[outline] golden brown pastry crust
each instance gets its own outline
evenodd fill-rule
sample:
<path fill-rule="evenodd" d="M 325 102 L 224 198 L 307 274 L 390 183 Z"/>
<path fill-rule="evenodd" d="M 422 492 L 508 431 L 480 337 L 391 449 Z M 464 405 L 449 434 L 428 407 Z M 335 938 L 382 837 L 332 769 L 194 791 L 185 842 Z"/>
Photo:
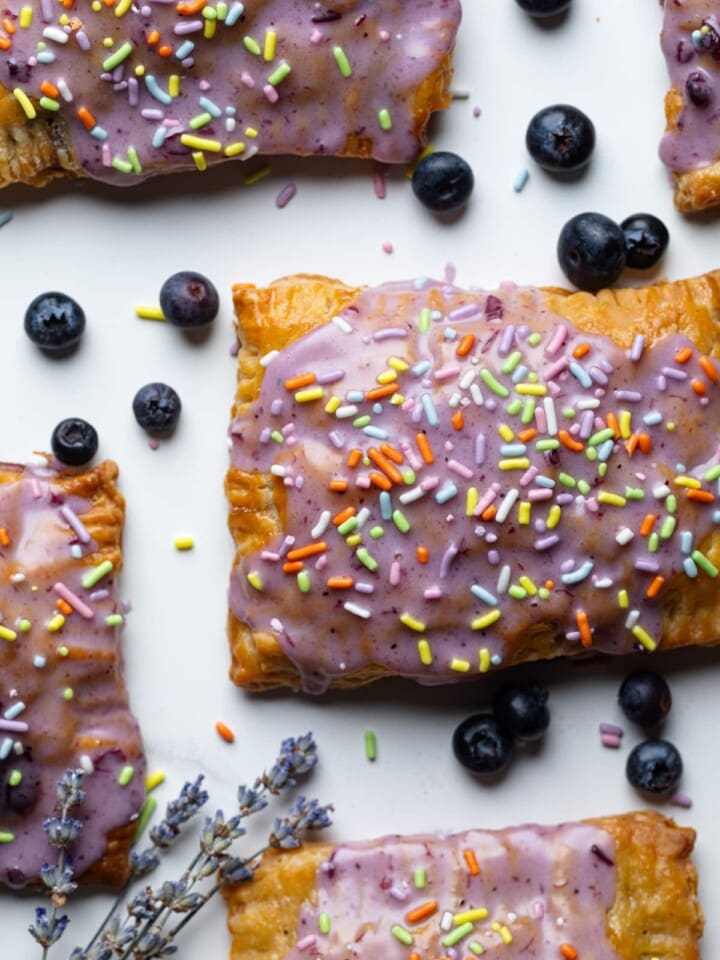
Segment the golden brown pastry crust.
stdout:
<path fill-rule="evenodd" d="M 674 197 L 676 207 L 680 212 L 687 213 L 698 212 L 720 204 L 720 160 L 699 169 L 680 172 L 672 171 L 676 187 Z M 674 87 L 667 92 L 665 100 L 666 128 L 668 132 L 676 129 L 679 116 L 683 108 L 684 102 L 682 94 Z"/>
<path fill-rule="evenodd" d="M 666 333 L 683 333 L 709 356 L 720 357 L 720 270 L 696 278 L 640 288 L 601 291 L 595 294 L 550 288 L 543 290 L 546 306 L 585 332 L 607 335 L 626 348 L 630 346 L 636 333 L 643 333 L 650 344 Z M 259 359 L 270 350 L 280 350 L 309 331 L 325 323 L 352 301 L 360 290 L 321 276 L 299 275 L 278 280 L 264 289 L 239 283 L 233 290 L 239 343 L 237 389 L 231 416 L 240 416 L 259 393 L 263 372 Z M 230 503 L 229 526 L 235 542 L 235 565 L 243 556 L 260 550 L 284 528 L 284 493 L 269 474 L 244 471 L 231 466 L 226 477 L 226 491 Z M 232 660 L 229 674 L 235 683 L 251 690 L 263 690 L 279 686 L 299 687 L 300 679 L 295 665 L 286 657 L 276 637 L 269 632 L 253 631 L 229 612 L 228 631 Z M 669 586 L 665 599 L 662 650 L 688 645 L 709 645 L 719 641 L 717 625 L 717 591 L 713 579 L 694 580 L 692 590 Z M 538 621 L 532 632 L 515 638 L 508 645 L 505 667 L 533 660 L 575 655 L 583 651 L 550 626 Z M 355 687 L 388 675 L 388 670 L 372 665 L 332 680 L 333 687 Z M 713 563 L 720 566 L 720 533 L 715 534 L 701 546 Z"/>
<path fill-rule="evenodd" d="M 703 932 L 703 917 L 697 898 L 697 875 L 690 859 L 696 834 L 653 812 L 640 812 L 585 821 L 606 831 L 614 838 L 616 861 L 616 897 L 607 917 L 608 940 L 623 960 L 699 960 L 698 942 Z M 306 844 L 297 851 L 266 854 L 253 882 L 227 889 L 228 925 L 232 937 L 231 960 L 282 960 L 295 944 L 301 907 L 307 901 L 313 902 L 316 870 L 332 851 L 332 844 Z"/>

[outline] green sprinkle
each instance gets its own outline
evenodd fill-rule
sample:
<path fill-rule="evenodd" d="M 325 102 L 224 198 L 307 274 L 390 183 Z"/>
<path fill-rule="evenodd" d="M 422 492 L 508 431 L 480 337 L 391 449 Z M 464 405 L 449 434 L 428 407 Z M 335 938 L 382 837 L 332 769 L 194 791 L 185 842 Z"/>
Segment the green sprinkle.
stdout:
<path fill-rule="evenodd" d="M 284 443 L 284 438 L 281 432 L 277 430 L 273 430 L 271 434 L 271 439 L 278 443 Z"/>
<path fill-rule="evenodd" d="M 505 374 L 509 374 L 513 372 L 522 359 L 522 353 L 519 351 L 513 351 L 505 361 L 501 368 L 501 372 Z"/>
<path fill-rule="evenodd" d="M 133 172 L 133 168 L 130 162 L 118 157 L 112 158 L 111 165 L 112 167 L 120 172 L 128 174 Z"/>
<path fill-rule="evenodd" d="M 538 373 L 534 371 L 530 371 L 527 375 L 527 380 L 532 383 L 536 383 L 540 380 Z"/>
<path fill-rule="evenodd" d="M 517 584 L 512 584 L 508 589 L 508 594 L 513 598 L 517 600 L 521 600 L 527 598 L 527 591 L 522 587 Z"/>
<path fill-rule="evenodd" d="M 195 130 L 207 125 L 212 122 L 213 118 L 211 114 L 207 112 L 203 112 L 194 116 L 187 122 L 190 129 Z"/>
<path fill-rule="evenodd" d="M 608 470 L 608 466 L 607 462 L 601 462 L 598 466 L 598 475 L 602 478 L 604 478 Z"/>
<path fill-rule="evenodd" d="M 410 530 L 411 526 L 409 522 L 401 510 L 397 509 L 392 512 L 392 519 L 399 532 L 406 533 Z"/>
<path fill-rule="evenodd" d="M 660 533 L 660 537 L 663 539 L 669 539 L 674 533 L 676 525 L 676 518 L 668 515 L 664 520 L 661 526 Z"/>
<path fill-rule="evenodd" d="M 60 106 L 59 102 L 49 97 L 44 96 L 39 99 L 39 105 L 43 108 L 47 110 L 55 112 L 59 110 Z"/>
<path fill-rule="evenodd" d="M 481 956 L 485 951 L 484 947 L 476 941 L 470 941 L 467 946 L 470 951 L 477 956 Z"/>
<path fill-rule="evenodd" d="M 148 796 L 145 800 L 138 816 L 137 824 L 134 836 L 131 843 L 136 844 L 141 837 L 154 813 L 157 806 L 157 799 L 153 796 Z"/>
<path fill-rule="evenodd" d="M 564 472 L 559 472 L 558 479 L 563 485 L 571 488 L 575 488 L 577 484 L 576 479 Z"/>
<path fill-rule="evenodd" d="M 113 564 L 111 560 L 106 560 L 90 570 L 86 573 L 81 582 L 84 589 L 88 589 L 96 585 L 99 581 L 113 570 Z"/>
<path fill-rule="evenodd" d="M 424 889 L 426 885 L 426 872 L 424 868 L 416 868 L 413 872 L 413 882 L 416 889 Z"/>
<path fill-rule="evenodd" d="M 15 837 L 14 833 L 4 831 L 0 831 L 0 843 L 10 843 L 14 841 Z"/>
<path fill-rule="evenodd" d="M 362 428 L 368 425 L 371 421 L 371 416 L 366 414 L 366 415 L 361 416 L 352 421 L 352 426 L 358 428 Z"/>
<path fill-rule="evenodd" d="M 389 110 L 386 108 L 382 108 L 378 113 L 378 121 L 381 127 L 384 131 L 388 131 L 392 129 L 392 119 Z"/>
<path fill-rule="evenodd" d="M 354 532 L 357 527 L 359 522 L 356 516 L 352 516 L 338 526 L 338 533 L 342 536 L 348 535 Z"/>
<path fill-rule="evenodd" d="M 588 445 L 593 447 L 598 446 L 608 440 L 614 438 L 614 430 L 611 428 L 606 428 L 591 435 L 588 441 Z"/>
<path fill-rule="evenodd" d="M 586 447 L 585 454 L 588 460 L 593 461 L 597 460 L 598 454 L 596 449 L 592 447 Z"/>
<path fill-rule="evenodd" d="M 451 930 L 441 941 L 442 945 L 446 947 L 452 947 L 474 930 L 473 922 L 468 921 Z"/>
<path fill-rule="evenodd" d="M 382 538 L 385 532 L 383 526 L 375 526 L 370 529 L 370 534 L 371 538 L 376 540 Z"/>
<path fill-rule="evenodd" d="M 116 613 L 108 615 L 105 619 L 105 625 L 112 627 L 121 625 L 124 621 L 123 615 Z"/>
<path fill-rule="evenodd" d="M 634 500 L 643 500 L 645 497 L 645 493 L 642 488 L 626 487 L 624 495 L 627 499 Z"/>
<path fill-rule="evenodd" d="M 391 932 L 395 938 L 405 945 L 409 946 L 414 943 L 414 937 L 405 929 L 397 924 L 391 927 Z"/>
<path fill-rule="evenodd" d="M 541 341 L 542 335 L 537 331 L 530 334 L 527 338 L 527 342 L 532 346 L 537 346 Z"/>
<path fill-rule="evenodd" d="M 134 766 L 130 764 L 125 764 L 118 773 L 117 780 L 118 784 L 124 787 L 128 785 L 132 781 L 135 771 Z"/>
<path fill-rule="evenodd" d="M 297 583 L 299 590 L 303 593 L 308 593 L 311 589 L 311 581 L 309 572 L 306 570 L 302 570 L 297 575 Z"/>
<path fill-rule="evenodd" d="M 261 54 L 261 49 L 259 45 L 255 39 L 247 35 L 243 37 L 243 43 L 247 50 L 252 54 L 258 56 Z"/>
<path fill-rule="evenodd" d="M 216 7 L 217 15 L 217 19 L 222 22 L 224 22 L 227 16 L 228 9 L 227 4 L 224 0 L 219 0 Z"/>
<path fill-rule="evenodd" d="M 66 687 L 63 691 L 62 695 L 64 700 L 68 702 L 72 700 L 74 696 L 74 690 L 70 687 Z"/>
<path fill-rule="evenodd" d="M 545 587 L 540 587 L 538 590 L 538 595 L 540 599 L 545 600 L 549 599 L 550 595 L 550 591 Z"/>
<path fill-rule="evenodd" d="M 136 174 L 140 174 L 142 171 L 142 166 L 140 163 L 137 151 L 133 146 L 129 146 L 127 152 L 128 159 L 131 164 L 133 170 Z"/>
<path fill-rule="evenodd" d="M 564 417 L 568 419 L 572 419 L 575 417 L 576 413 L 575 409 L 571 407 L 565 407 L 562 411 Z"/>
<path fill-rule="evenodd" d="M 102 62 L 102 71 L 109 72 L 113 70 L 126 59 L 131 54 L 133 47 L 132 43 L 128 42 L 125 42 L 112 54 Z"/>
<path fill-rule="evenodd" d="M 560 441 L 550 438 L 537 441 L 535 445 L 537 450 L 542 452 L 557 449 L 560 445 Z"/>
<path fill-rule="evenodd" d="M 18 786 L 22 782 L 23 776 L 20 770 L 14 768 L 10 773 L 8 779 L 8 784 L 12 787 Z"/>
<path fill-rule="evenodd" d="M 403 483 L 409 486 L 414 484 L 416 479 L 416 474 L 414 470 L 410 469 L 402 472 Z"/>
<path fill-rule="evenodd" d="M 504 398 L 509 396 L 509 391 L 504 385 L 500 383 L 488 369 L 484 368 L 480 372 L 480 376 L 487 387 L 495 393 L 495 394 Z"/>
<path fill-rule="evenodd" d="M 702 553 L 698 550 L 694 550 L 691 555 L 697 566 L 710 576 L 714 578 L 718 576 L 718 570 L 710 560 Z"/>
<path fill-rule="evenodd" d="M 712 467 L 706 471 L 703 475 L 703 480 L 710 482 L 720 478 L 720 464 L 719 464 Z"/>
<path fill-rule="evenodd" d="M 429 331 L 431 322 L 431 312 L 429 308 L 423 308 L 420 312 L 418 323 L 418 328 L 421 333 L 426 333 Z"/>
<path fill-rule="evenodd" d="M 521 423 L 526 425 L 532 422 L 534 418 L 536 403 L 533 398 L 527 398 L 524 402 L 521 417 Z"/>
<path fill-rule="evenodd" d="M 318 926 L 320 933 L 326 935 L 330 932 L 331 926 L 331 921 L 330 916 L 324 912 L 319 915 L 318 920 Z"/>
<path fill-rule="evenodd" d="M 506 410 L 511 416 L 515 416 L 521 411 L 523 404 L 522 400 L 518 397 L 516 397 L 506 406 Z"/>
<path fill-rule="evenodd" d="M 217 10 L 207 4 L 203 9 L 202 14 L 205 19 L 210 20 L 214 20 L 219 19 Z"/>
<path fill-rule="evenodd" d="M 590 493 L 592 488 L 588 482 L 582 479 L 577 482 L 577 487 L 581 494 L 586 496 Z"/>
<path fill-rule="evenodd" d="M 373 762 L 377 759 L 377 745 L 376 734 L 372 731 L 366 730 L 364 734 L 365 750 L 367 760 Z"/>
<path fill-rule="evenodd" d="M 653 532 L 648 538 L 647 545 L 647 549 L 649 553 L 656 553 L 659 545 L 659 538 L 657 533 Z"/>
<path fill-rule="evenodd" d="M 666 497 L 665 502 L 665 506 L 668 513 L 673 514 L 677 511 L 677 500 L 675 494 L 671 494 Z"/>
<path fill-rule="evenodd" d="M 244 177 L 243 183 L 248 186 L 253 185 L 271 174 L 271 168 L 269 165 L 265 165 Z"/>
<path fill-rule="evenodd" d="M 274 87 L 280 84 L 291 72 L 291 66 L 286 62 L 282 62 L 269 76 L 267 80 L 270 85 Z"/>
<path fill-rule="evenodd" d="M 32 625 L 31 621 L 25 618 L 22 618 L 17 625 L 19 631 L 25 633 L 30 630 Z"/>
<path fill-rule="evenodd" d="M 339 70 L 341 74 L 344 78 L 348 78 L 352 76 L 352 69 L 349 61 L 343 49 L 339 46 L 335 46 L 333 49 L 333 54 Z"/>
<path fill-rule="evenodd" d="M 356 556 L 365 567 L 372 572 L 375 572 L 378 568 L 378 562 L 369 553 L 365 547 L 359 547 L 356 552 Z"/>

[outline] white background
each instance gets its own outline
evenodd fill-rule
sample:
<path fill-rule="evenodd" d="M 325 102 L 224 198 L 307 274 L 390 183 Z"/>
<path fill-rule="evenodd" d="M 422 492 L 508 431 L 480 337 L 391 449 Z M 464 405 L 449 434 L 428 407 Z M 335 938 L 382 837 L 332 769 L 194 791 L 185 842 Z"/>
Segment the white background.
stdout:
<path fill-rule="evenodd" d="M 223 493 L 228 413 L 234 387 L 230 286 L 234 281 L 264 282 L 293 271 L 320 272 L 358 284 L 443 273 L 446 262 L 457 264 L 459 283 L 492 286 L 505 279 L 542 284 L 563 284 L 554 249 L 565 219 L 583 210 L 598 210 L 618 219 L 644 209 L 666 220 L 672 245 L 656 276 L 684 277 L 719 266 L 718 224 L 711 218 L 683 219 L 672 210 L 671 187 L 655 153 L 664 123 L 662 100 L 668 80 L 657 40 L 662 10 L 651 0 L 574 0 L 572 15 L 553 29 L 534 25 L 511 0 L 467 0 L 456 55 L 455 90 L 467 92 L 433 128 L 433 145 L 461 152 L 474 167 L 477 188 L 465 214 L 451 223 L 440 223 L 416 202 L 402 169 L 391 175 L 386 201 L 374 199 L 370 163 L 273 160 L 273 175 L 251 188 L 241 182 L 251 168 L 234 161 L 216 172 L 157 180 L 128 191 L 61 182 L 39 192 L 23 188 L 5 190 L 0 201 L 15 217 L 0 233 L 4 281 L 2 291 L 0 456 L 19 461 L 47 447 L 55 422 L 68 415 L 81 415 L 97 425 L 102 455 L 118 460 L 128 509 L 122 593 L 134 606 L 125 634 L 128 683 L 144 731 L 150 767 L 167 771 L 161 802 L 197 771 L 204 771 L 216 803 L 231 811 L 235 786 L 269 763 L 282 736 L 313 729 L 321 747 L 321 764 L 309 789 L 336 805 L 335 838 L 362 838 L 393 831 L 495 827 L 529 820 L 546 822 L 622 811 L 643 806 L 623 777 L 627 751 L 640 736 L 629 728 L 621 752 L 600 747 L 597 722 L 620 720 L 616 691 L 633 660 L 583 667 L 546 664 L 516 673 L 549 684 L 553 722 L 541 749 L 519 756 L 502 783 L 483 787 L 457 765 L 450 750 L 451 732 L 464 715 L 487 706 L 500 674 L 476 685 L 430 690 L 399 682 L 317 699 L 287 693 L 253 698 L 233 688 L 227 678 L 226 587 L 232 552 Z M 682 786 L 695 798 L 693 810 L 662 809 L 699 830 L 697 858 L 709 921 L 704 953 L 710 958 L 720 951 L 720 922 L 711 908 L 720 895 L 720 820 L 717 815 L 720 653 L 683 650 L 653 661 L 670 679 L 676 703 L 664 733 L 678 745 L 687 764 Z M 575 182 L 557 183 L 535 168 L 524 151 L 524 129 L 535 111 L 554 102 L 570 102 L 584 109 L 596 124 L 598 144 L 589 172 Z M 221 313 L 207 341 L 191 345 L 169 326 L 135 319 L 135 304 L 155 301 L 164 278 L 179 269 L 197 269 L 212 277 L 222 294 Z M 55 363 L 41 356 L 21 330 L 25 306 L 47 288 L 67 291 L 83 304 L 89 324 L 79 353 Z M 185 407 L 175 438 L 154 453 L 132 418 L 131 401 L 138 386 L 161 379 L 177 388 Z M 0 894 L 0 958 L 31 958 L 40 954 L 25 931 L 35 900 Z M 181 957 L 223 960 L 229 951 L 223 909 L 218 901 L 195 920 L 181 942 Z M 72 924 L 55 954 L 64 959 L 108 901 L 97 894 L 71 906 Z M 368 728 L 377 733 L 379 757 L 373 766 L 364 759 L 363 732 Z M 292 179 L 299 193 L 285 210 L 275 209 L 274 197 Z M 213 728 L 218 718 L 235 728 L 236 744 L 222 743 Z M 176 553 L 172 539 L 185 531 L 196 538 L 192 553 Z M 515 175 L 528 164 L 532 176 L 522 194 L 512 192 Z M 382 253 L 383 241 L 394 243 L 394 255 Z"/>

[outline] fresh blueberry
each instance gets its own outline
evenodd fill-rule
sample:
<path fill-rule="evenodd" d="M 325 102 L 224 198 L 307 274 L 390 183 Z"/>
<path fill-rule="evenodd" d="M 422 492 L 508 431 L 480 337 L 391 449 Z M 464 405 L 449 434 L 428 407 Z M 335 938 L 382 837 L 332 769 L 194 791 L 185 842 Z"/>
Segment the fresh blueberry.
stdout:
<path fill-rule="evenodd" d="M 519 6 L 530 15 L 537 18 L 542 18 L 557 15 L 567 10 L 570 6 L 571 0 L 516 0 Z"/>
<path fill-rule="evenodd" d="M 588 163 L 595 146 L 595 129 L 591 120 L 578 108 L 563 103 L 544 108 L 534 115 L 529 124 L 526 133 L 526 146 L 532 158 L 544 169 L 553 173 L 565 173 L 579 170 Z"/>
<path fill-rule="evenodd" d="M 160 291 L 160 305 L 166 320 L 176 326 L 188 329 L 206 326 L 214 320 L 219 310 L 219 298 L 217 290 L 211 281 L 201 274 L 191 271 L 182 271 L 173 275 L 166 280 Z"/>
<path fill-rule="evenodd" d="M 693 104 L 700 109 L 707 109 L 710 105 L 713 99 L 713 90 L 709 76 L 704 71 L 698 70 L 689 74 L 686 81 L 686 92 L 688 97 Z"/>
<path fill-rule="evenodd" d="M 77 418 L 67 418 L 59 423 L 54 429 L 51 440 L 52 450 L 57 460 L 67 465 L 74 466 L 84 465 L 94 457 L 98 448 L 98 435 L 94 427 L 83 419 Z"/>
<path fill-rule="evenodd" d="M 664 740 L 646 740 L 637 745 L 629 755 L 626 766 L 626 776 L 631 785 L 641 792 L 660 795 L 672 792 L 680 780 L 683 770 L 682 759 L 678 750 L 672 743 Z"/>
<path fill-rule="evenodd" d="M 176 427 L 181 411 L 181 400 L 176 391 L 168 385 L 160 382 L 153 382 L 145 385 L 138 390 L 133 400 L 133 410 L 136 421 L 149 435 L 161 437 L 170 435 Z"/>
<path fill-rule="evenodd" d="M 664 223 L 652 214 L 639 213 L 626 218 L 620 225 L 625 235 L 626 259 L 626 265 L 631 268 L 641 270 L 653 268 L 663 255 L 669 243 L 669 233 Z"/>
<path fill-rule="evenodd" d="M 659 724 L 670 711 L 672 704 L 671 691 L 665 679 L 660 675 L 651 671 L 636 671 L 626 677 L 620 687 L 618 697 L 619 705 L 630 721 L 643 727 L 650 728 Z"/>
<path fill-rule="evenodd" d="M 474 176 L 468 163 L 459 156 L 451 152 L 439 151 L 430 154 L 421 159 L 416 166 L 412 178 L 412 188 L 417 198 L 428 208 L 437 212 L 450 212 L 460 208 L 467 202 L 473 190 L 474 184 Z"/>
<path fill-rule="evenodd" d="M 536 683 L 507 685 L 498 689 L 493 700 L 493 711 L 503 731 L 509 736 L 521 741 L 533 741 L 542 737 L 550 724 L 550 715 L 547 705 L 548 691 Z"/>
<path fill-rule="evenodd" d="M 513 754 L 514 746 L 513 740 L 502 730 L 496 717 L 490 714 L 478 714 L 469 717 L 456 728 L 453 737 L 453 751 L 458 761 L 465 767 L 473 772 L 481 774 L 491 774 L 502 770 L 509 762 Z"/>
<path fill-rule="evenodd" d="M 593 293 L 614 283 L 624 268 L 626 260 L 625 247 L 625 236 L 620 226 L 609 218 L 599 213 L 588 212 L 579 214 L 569 220 L 562 229 L 558 240 L 557 253 L 560 265 L 569 280 L 579 288 Z"/>
<path fill-rule="evenodd" d="M 31 341 L 44 350 L 52 352 L 64 351 L 78 343 L 85 329 L 86 319 L 84 311 L 75 300 L 60 292 L 47 292 L 36 297 L 27 308 L 24 319 L 24 329 Z"/>
<path fill-rule="evenodd" d="M 40 777 L 38 769 L 29 756 L 11 756 L 0 764 L 0 810 L 4 809 L 17 813 L 27 813 L 36 805 L 40 791 Z M 12 785 L 18 774 L 20 783 Z"/>

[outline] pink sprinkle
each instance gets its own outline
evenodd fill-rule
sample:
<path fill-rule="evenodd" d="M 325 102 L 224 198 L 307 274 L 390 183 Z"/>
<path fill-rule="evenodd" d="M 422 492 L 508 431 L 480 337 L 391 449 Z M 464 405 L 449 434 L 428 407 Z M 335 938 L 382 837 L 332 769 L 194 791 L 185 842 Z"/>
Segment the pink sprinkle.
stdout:
<path fill-rule="evenodd" d="M 535 502 L 553 498 L 553 490 L 548 488 L 539 488 L 530 490 L 527 495 L 527 499 L 531 502 Z"/>
<path fill-rule="evenodd" d="M 390 34 L 389 32 L 385 30 L 381 30 L 379 33 L 379 38 L 382 42 L 386 42 L 390 40 Z"/>
<path fill-rule="evenodd" d="M 621 741 L 620 737 L 609 734 L 601 734 L 601 742 L 604 747 L 609 748 L 616 749 L 620 747 Z"/>
<path fill-rule="evenodd" d="M 148 445 L 150 449 L 154 451 L 158 449 L 160 445 L 159 438 L 155 437 L 151 437 L 148 441 Z"/>
<path fill-rule="evenodd" d="M 64 600 L 82 617 L 89 620 L 93 618 L 94 614 L 91 608 L 62 582 L 56 582 L 53 588 L 56 593 Z"/>
<path fill-rule="evenodd" d="M 386 167 L 379 165 L 374 168 L 373 173 L 373 184 L 376 197 L 381 200 L 386 198 L 387 192 Z"/>
<path fill-rule="evenodd" d="M 563 324 L 558 324 L 554 330 L 550 341 L 545 348 L 545 352 L 547 356 L 552 357 L 559 352 L 566 340 L 568 333 L 567 327 Z"/>
<path fill-rule="evenodd" d="M 599 507 L 596 497 L 591 497 L 585 501 L 585 507 L 588 512 L 598 513 Z"/>
<path fill-rule="evenodd" d="M 448 468 L 461 477 L 465 479 L 471 479 L 474 472 L 465 465 L 454 459 L 450 459 L 447 464 Z"/>
<path fill-rule="evenodd" d="M 453 284 L 456 278 L 456 265 L 450 262 L 445 265 L 444 272 L 445 282 L 449 284 Z"/>
<path fill-rule="evenodd" d="M 539 472 L 537 466 L 531 465 L 523 475 L 520 480 L 520 485 L 524 487 L 529 485 L 535 478 Z"/>
<path fill-rule="evenodd" d="M 407 900 L 408 896 L 407 890 L 401 887 L 396 884 L 392 886 L 388 892 L 393 899 L 403 902 Z"/>
<path fill-rule="evenodd" d="M 371 485 L 371 482 L 368 476 L 361 475 L 356 478 L 356 486 L 362 489 L 369 489 Z"/>
<path fill-rule="evenodd" d="M 239 343 L 236 339 L 231 345 L 229 349 L 229 353 L 231 357 L 236 357 L 239 352 Z"/>
<path fill-rule="evenodd" d="M 540 901 L 535 900 L 532 905 L 533 917 L 537 919 L 541 919 L 545 916 L 545 911 L 544 904 Z"/>
<path fill-rule="evenodd" d="M 323 36 L 320 30 L 316 28 L 312 32 L 310 36 L 310 42 L 316 45 L 322 42 Z"/>
<path fill-rule="evenodd" d="M 461 371 L 461 368 L 459 364 L 449 364 L 449 365 L 435 371 L 434 376 L 434 380 L 441 382 L 454 377 L 458 376 Z"/>
<path fill-rule="evenodd" d="M 473 108 L 473 117 L 478 119 L 481 115 L 481 109 L 478 105 Z"/>
<path fill-rule="evenodd" d="M 104 143 L 101 149 L 101 153 L 103 166 L 110 167 L 112 158 L 110 148 L 108 144 Z"/>
<path fill-rule="evenodd" d="M 442 591 L 439 586 L 435 585 L 430 587 L 425 590 L 423 595 L 426 600 L 432 600 L 439 599 L 443 596 Z"/>
<path fill-rule="evenodd" d="M 408 442 L 403 442 L 401 445 L 401 449 L 407 460 L 411 468 L 416 471 L 420 470 L 423 466 L 423 462 Z"/>
<path fill-rule="evenodd" d="M 251 89 L 255 87 L 255 82 L 253 78 L 247 71 L 243 71 L 240 77 L 241 83 L 245 86 Z"/>
<path fill-rule="evenodd" d="M 315 569 L 319 571 L 323 570 L 327 564 L 328 559 L 326 554 L 321 554 L 318 558 L 315 563 Z"/>
<path fill-rule="evenodd" d="M 86 528 L 77 515 L 67 504 L 63 504 L 59 509 L 59 513 L 75 533 L 80 542 L 86 544 L 90 542 L 90 536 Z"/>
<path fill-rule="evenodd" d="M 316 945 L 317 940 L 316 935 L 310 934 L 301 939 L 297 942 L 296 947 L 299 951 L 303 952 L 310 949 Z"/>
<path fill-rule="evenodd" d="M 542 373 L 543 378 L 546 382 L 554 379 L 569 366 L 569 362 L 568 357 L 564 356 L 559 359 L 545 368 Z"/>
<path fill-rule="evenodd" d="M 624 734 L 623 728 L 614 724 L 607 722 L 600 722 L 598 730 L 602 734 L 610 734 L 621 738 Z"/>
<path fill-rule="evenodd" d="M 391 241 L 384 241 L 382 244 L 382 249 L 384 253 L 388 254 L 392 254 L 394 251 L 394 247 Z"/>
<path fill-rule="evenodd" d="M 670 796 L 669 801 L 672 804 L 676 806 L 688 809 L 693 806 L 693 799 L 688 795 L 681 792 L 676 792 Z"/>
<path fill-rule="evenodd" d="M 211 87 L 210 82 L 206 79 L 201 79 L 198 84 L 199 88 L 204 92 L 210 91 Z"/>
<path fill-rule="evenodd" d="M 276 198 L 276 206 L 281 209 L 285 207 L 293 198 L 297 192 L 297 188 L 296 183 L 290 182 L 281 189 Z"/>
<path fill-rule="evenodd" d="M 396 586 L 400 581 L 400 566 L 398 561 L 393 561 L 390 570 L 389 581 L 391 585 Z"/>
<path fill-rule="evenodd" d="M 10 732 L 23 733 L 29 731 L 29 725 L 25 722 L 21 721 L 9 720 L 0 717 L 0 730 Z"/>
<path fill-rule="evenodd" d="M 425 492 L 435 489 L 439 483 L 439 478 L 435 476 L 427 477 L 421 481 L 420 486 Z"/>
<path fill-rule="evenodd" d="M 544 434 L 547 430 L 547 423 L 544 409 L 539 404 L 535 409 L 535 420 L 537 431 Z"/>
<path fill-rule="evenodd" d="M 265 84 L 263 88 L 263 92 L 266 98 L 269 102 L 273 104 L 277 103 L 279 99 L 279 95 L 275 87 L 269 84 Z"/>

